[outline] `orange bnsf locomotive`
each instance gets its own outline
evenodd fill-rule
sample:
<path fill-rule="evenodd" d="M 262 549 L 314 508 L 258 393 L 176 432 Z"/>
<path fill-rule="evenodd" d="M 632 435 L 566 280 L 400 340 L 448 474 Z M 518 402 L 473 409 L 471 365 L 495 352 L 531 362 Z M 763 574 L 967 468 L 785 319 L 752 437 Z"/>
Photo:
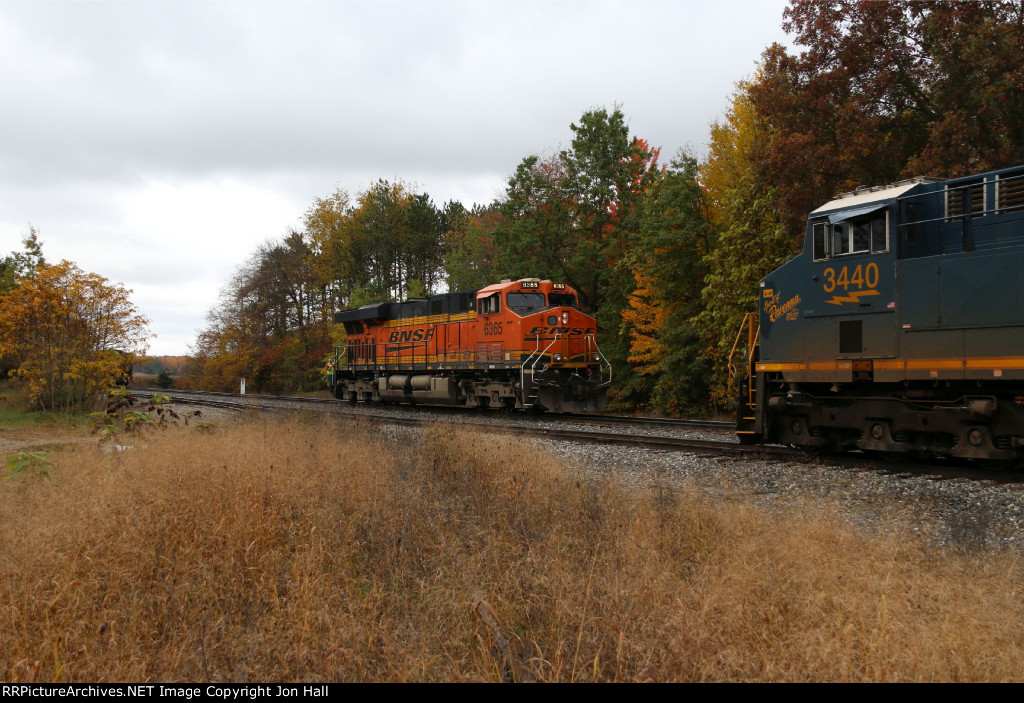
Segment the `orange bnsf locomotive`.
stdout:
<path fill-rule="evenodd" d="M 447 293 L 393 303 L 374 304 L 335 313 L 335 322 L 345 325 L 347 346 L 337 347 L 329 381 L 335 397 L 351 401 L 396 402 L 581 412 L 601 411 L 605 408 L 612 370 L 596 343 L 596 320 L 578 308 L 576 291 L 567 285 L 537 278 L 506 281 L 474 291 Z"/>

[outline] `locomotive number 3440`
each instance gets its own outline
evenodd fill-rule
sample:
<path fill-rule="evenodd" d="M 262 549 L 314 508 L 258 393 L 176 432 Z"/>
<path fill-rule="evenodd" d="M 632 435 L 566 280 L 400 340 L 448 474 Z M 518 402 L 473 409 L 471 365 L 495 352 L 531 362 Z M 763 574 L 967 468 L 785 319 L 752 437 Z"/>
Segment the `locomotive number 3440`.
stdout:
<path fill-rule="evenodd" d="M 866 288 L 873 289 L 877 287 L 879 278 L 879 269 L 876 263 L 870 261 L 866 266 L 859 264 L 853 269 L 852 276 L 847 265 L 839 269 L 838 274 L 834 268 L 829 267 L 824 270 L 824 276 L 825 280 L 823 286 L 825 293 L 831 293 L 839 286 L 846 292 L 849 288 L 860 289 Z"/>

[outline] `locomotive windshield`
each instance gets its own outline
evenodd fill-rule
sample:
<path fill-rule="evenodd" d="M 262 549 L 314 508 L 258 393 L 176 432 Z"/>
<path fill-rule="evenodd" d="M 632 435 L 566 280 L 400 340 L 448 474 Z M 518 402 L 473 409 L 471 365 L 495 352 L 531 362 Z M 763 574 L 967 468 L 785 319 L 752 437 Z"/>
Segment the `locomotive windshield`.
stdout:
<path fill-rule="evenodd" d="M 544 308 L 546 305 L 543 292 L 530 293 L 509 292 L 506 297 L 507 306 L 514 311 L 518 313 L 529 312 L 536 309 Z"/>
<path fill-rule="evenodd" d="M 570 307 L 575 308 L 577 307 L 577 303 L 575 295 L 568 293 L 551 293 L 549 296 L 549 302 L 551 306 L 560 307 Z"/>

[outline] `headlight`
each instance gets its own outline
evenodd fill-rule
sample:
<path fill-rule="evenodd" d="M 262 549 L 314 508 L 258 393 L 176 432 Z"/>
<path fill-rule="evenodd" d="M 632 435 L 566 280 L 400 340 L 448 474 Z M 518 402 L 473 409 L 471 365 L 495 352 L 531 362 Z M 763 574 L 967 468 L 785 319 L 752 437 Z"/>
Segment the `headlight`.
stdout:
<path fill-rule="evenodd" d="M 554 361 L 557 362 L 561 362 L 563 358 L 561 354 L 559 353 L 555 353 L 553 357 Z"/>

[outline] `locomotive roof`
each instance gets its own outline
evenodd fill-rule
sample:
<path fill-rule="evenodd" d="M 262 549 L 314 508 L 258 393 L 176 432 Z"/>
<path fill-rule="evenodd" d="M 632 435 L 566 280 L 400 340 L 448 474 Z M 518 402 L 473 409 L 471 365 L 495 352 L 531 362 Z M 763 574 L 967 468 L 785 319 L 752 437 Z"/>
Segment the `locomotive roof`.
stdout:
<path fill-rule="evenodd" d="M 504 279 L 498 283 L 491 284 L 478 290 L 478 294 L 492 293 L 510 288 L 520 288 L 524 282 L 538 285 L 532 287 L 536 288 L 541 284 L 551 284 L 563 287 L 565 291 L 576 293 L 575 289 L 567 284 L 561 283 L 554 283 L 551 279 L 529 278 L 523 278 L 515 280 Z"/>
<path fill-rule="evenodd" d="M 401 302 L 387 302 L 368 304 L 359 308 L 337 311 L 334 315 L 334 322 L 339 323 L 397 319 L 428 314 L 444 314 L 469 311 L 474 307 L 475 291 L 469 290 L 437 294 L 424 297 L 410 298 Z"/>
<path fill-rule="evenodd" d="M 390 309 L 391 303 L 379 303 L 375 304 L 368 304 L 356 309 L 345 310 L 336 312 L 333 320 L 337 323 L 381 319 L 387 319 Z"/>
<path fill-rule="evenodd" d="M 910 181 L 905 181 L 895 184 L 875 189 L 860 190 L 838 196 L 837 198 L 826 203 L 810 213 L 812 217 L 816 215 L 834 210 L 878 204 L 903 196 L 916 187 L 931 179 L 917 178 Z"/>
<path fill-rule="evenodd" d="M 1018 176 L 1022 166 L 1015 166 L 982 173 L 948 179 L 920 176 L 883 186 L 858 188 L 854 191 L 842 194 L 811 212 L 811 216 L 835 210 L 846 209 L 856 206 L 866 206 L 875 203 L 880 205 L 886 201 L 905 195 L 919 185 L 930 184 L 945 184 L 950 187 L 966 183 L 979 182 L 992 176 L 1003 178 L 1009 175 Z"/>
<path fill-rule="evenodd" d="M 544 283 L 542 290 L 547 290 L 548 286 L 555 287 L 555 291 L 576 294 L 576 290 L 566 284 L 554 283 L 550 279 L 524 278 L 515 281 L 507 280 L 479 289 L 438 294 L 417 298 L 411 298 L 401 302 L 386 302 L 365 305 L 359 308 L 337 311 L 334 315 L 334 323 L 349 323 L 378 320 L 403 319 L 422 315 L 441 314 L 452 314 L 470 311 L 474 308 L 476 295 L 480 293 L 488 294 L 510 288 L 521 289 L 524 283 L 532 283 L 531 288 L 537 288 Z"/>
<path fill-rule="evenodd" d="M 504 279 L 498 283 L 490 284 L 478 290 L 478 293 L 487 293 L 501 290 L 514 285 L 519 285 L 521 280 L 535 280 L 539 281 L 539 279 L 524 279 L 516 280 Z"/>

